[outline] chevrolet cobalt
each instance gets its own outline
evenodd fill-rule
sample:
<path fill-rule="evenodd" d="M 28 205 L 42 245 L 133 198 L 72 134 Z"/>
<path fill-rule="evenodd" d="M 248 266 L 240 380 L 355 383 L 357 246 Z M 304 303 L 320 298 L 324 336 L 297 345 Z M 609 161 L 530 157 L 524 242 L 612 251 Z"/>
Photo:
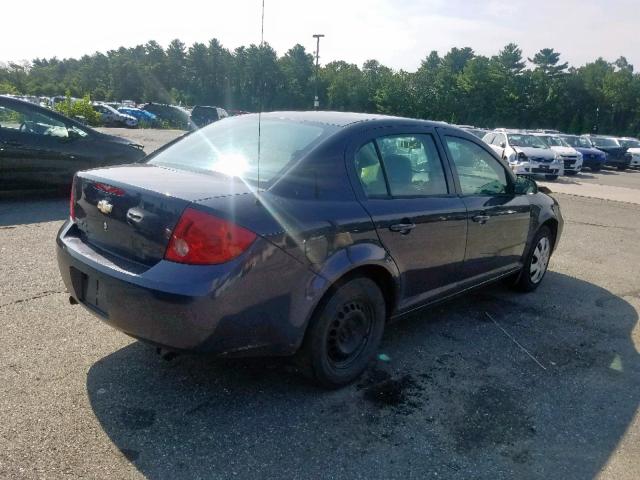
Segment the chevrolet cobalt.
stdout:
<path fill-rule="evenodd" d="M 205 351 L 229 356 L 252 355 L 294 355 L 315 380 L 330 388 L 356 380 L 376 354 L 387 321 L 500 278 L 522 291 L 534 291 L 541 283 L 564 226 L 558 203 L 527 177 L 518 177 L 481 139 L 444 123 L 362 114 L 323 112 L 275 112 L 226 118 L 194 132 L 145 159 L 143 163 L 82 171 L 75 176 L 70 201 L 70 216 L 57 235 L 57 254 L 60 271 L 72 303 L 78 302 L 108 324 L 136 338 L 170 351 Z"/>

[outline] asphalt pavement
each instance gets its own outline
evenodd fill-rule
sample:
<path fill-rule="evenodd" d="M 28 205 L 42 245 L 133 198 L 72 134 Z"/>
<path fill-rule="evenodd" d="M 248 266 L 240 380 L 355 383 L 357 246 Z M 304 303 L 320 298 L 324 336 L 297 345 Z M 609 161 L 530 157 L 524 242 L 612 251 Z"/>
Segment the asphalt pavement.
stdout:
<path fill-rule="evenodd" d="M 71 306 L 58 275 L 53 238 L 67 214 L 67 198 L 0 199 L 0 478 L 301 478 L 369 479 L 386 478 L 554 478 L 573 479 L 600 478 L 629 480 L 640 478 L 640 370 L 638 317 L 640 310 L 640 205 L 557 193 L 566 222 L 564 235 L 542 286 L 533 294 L 517 294 L 498 284 L 412 316 L 387 328 L 379 358 L 356 385 L 328 393 L 309 383 L 284 359 L 221 360 L 204 356 L 180 356 L 170 362 L 162 359 L 150 348 L 106 326 L 80 306 Z M 640 174 L 631 173 L 623 181 L 640 190 Z"/>

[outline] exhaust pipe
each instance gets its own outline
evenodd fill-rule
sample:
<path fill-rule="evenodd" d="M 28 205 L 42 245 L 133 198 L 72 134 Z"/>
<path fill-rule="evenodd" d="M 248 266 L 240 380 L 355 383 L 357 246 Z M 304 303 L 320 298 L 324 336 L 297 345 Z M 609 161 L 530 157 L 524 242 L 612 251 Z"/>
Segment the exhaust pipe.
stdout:
<path fill-rule="evenodd" d="M 166 361 L 170 361 L 177 357 L 179 353 L 172 351 L 160 347 L 156 347 L 156 352 L 162 359 Z"/>

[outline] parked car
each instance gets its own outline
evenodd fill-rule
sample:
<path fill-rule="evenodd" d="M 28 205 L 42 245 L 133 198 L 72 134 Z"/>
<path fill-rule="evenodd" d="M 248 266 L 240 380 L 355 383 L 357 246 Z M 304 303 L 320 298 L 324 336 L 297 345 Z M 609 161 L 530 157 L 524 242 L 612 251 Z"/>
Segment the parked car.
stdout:
<path fill-rule="evenodd" d="M 152 103 L 147 103 L 141 108 L 144 110 L 150 112 L 158 117 L 161 121 L 166 122 L 170 127 L 186 130 L 194 129 L 190 119 L 190 112 L 182 107 L 171 105 Z"/>
<path fill-rule="evenodd" d="M 544 175 L 547 180 L 556 180 L 562 173 L 563 165 L 559 155 L 548 147 L 540 138 L 525 132 L 514 130 L 501 129 L 487 134 L 483 139 L 501 158 L 507 161 L 514 173 L 523 174 Z"/>
<path fill-rule="evenodd" d="M 196 127 L 201 128 L 209 124 L 229 116 L 226 110 L 222 108 L 213 106 L 208 106 L 196 105 L 192 110 L 190 120 Z"/>
<path fill-rule="evenodd" d="M 7 192 L 42 189 L 57 189 L 70 186 L 75 171 L 109 165 L 137 162 L 144 157 L 143 147 L 121 138 L 100 133 L 60 114 L 50 110 L 27 102 L 0 96 L 0 191 Z"/>
<path fill-rule="evenodd" d="M 623 171 L 628 168 L 631 162 L 631 154 L 627 154 L 627 148 L 620 145 L 616 138 L 607 136 L 589 135 L 584 135 L 584 137 L 588 138 L 596 148 L 606 153 L 606 165 L 609 166 L 615 167 L 619 170 Z"/>
<path fill-rule="evenodd" d="M 580 136 L 576 135 L 560 134 L 559 137 L 576 150 L 582 154 L 583 164 L 583 169 L 588 167 L 591 171 L 598 172 L 606 162 L 606 154 L 600 150 L 594 147 L 592 143 L 588 137 Z"/>
<path fill-rule="evenodd" d="M 80 303 L 101 320 L 130 335 L 164 349 L 214 352 L 221 355 L 297 355 L 298 363 L 321 384 L 331 387 L 347 384 L 359 376 L 376 353 L 387 321 L 488 282 L 506 278 L 524 292 L 539 287 L 564 225 L 557 201 L 538 190 L 534 180 L 516 176 L 485 143 L 468 133 L 442 123 L 364 114 L 325 112 L 276 112 L 233 117 L 210 125 L 151 155 L 145 164 L 99 169 L 77 174 L 70 201 L 70 217 L 58 232 L 57 253 L 60 272 L 73 303 Z"/>
<path fill-rule="evenodd" d="M 575 175 L 581 171 L 583 164 L 583 159 L 582 154 L 572 147 L 557 134 L 549 133 L 535 133 L 535 135 L 542 139 L 549 147 L 552 150 L 560 156 L 560 159 L 563 163 L 563 174 L 571 176 L 571 175 Z"/>
<path fill-rule="evenodd" d="M 624 137 L 617 139 L 621 146 L 627 148 L 627 152 L 631 155 L 630 166 L 635 168 L 640 167 L 640 140 L 630 137 Z"/>
<path fill-rule="evenodd" d="M 93 103 L 93 109 L 100 114 L 102 123 L 107 126 L 134 128 L 138 126 L 138 121 L 134 116 L 122 113 L 117 110 L 112 106 L 104 103 Z"/>
<path fill-rule="evenodd" d="M 459 127 L 461 128 L 465 131 L 481 139 L 488 133 L 491 131 L 489 130 L 488 130 L 476 127 Z"/>
<path fill-rule="evenodd" d="M 117 109 L 119 113 L 131 116 L 137 119 L 139 123 L 144 122 L 153 125 L 158 122 L 158 117 L 154 114 L 148 111 L 133 107 L 121 107 Z"/>

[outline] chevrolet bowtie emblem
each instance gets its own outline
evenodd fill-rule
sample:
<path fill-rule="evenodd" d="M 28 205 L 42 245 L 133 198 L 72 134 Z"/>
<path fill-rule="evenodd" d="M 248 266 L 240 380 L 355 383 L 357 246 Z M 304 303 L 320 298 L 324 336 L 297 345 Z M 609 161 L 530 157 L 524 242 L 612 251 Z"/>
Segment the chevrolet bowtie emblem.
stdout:
<path fill-rule="evenodd" d="M 104 214 L 106 215 L 111 213 L 113 206 L 114 205 L 110 204 L 107 200 L 100 200 L 97 205 L 98 210 Z"/>

